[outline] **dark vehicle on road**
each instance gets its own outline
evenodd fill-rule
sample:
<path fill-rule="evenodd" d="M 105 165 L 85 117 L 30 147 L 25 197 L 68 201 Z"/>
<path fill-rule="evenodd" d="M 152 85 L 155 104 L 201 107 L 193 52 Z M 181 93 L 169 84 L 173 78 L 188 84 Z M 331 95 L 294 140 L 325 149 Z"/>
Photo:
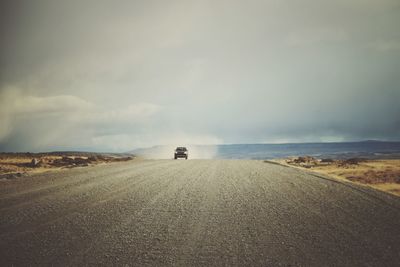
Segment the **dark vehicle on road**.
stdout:
<path fill-rule="evenodd" d="M 179 158 L 185 158 L 187 161 L 188 157 L 188 151 L 186 147 L 177 147 L 175 150 L 174 154 L 174 158 L 175 160 Z"/>

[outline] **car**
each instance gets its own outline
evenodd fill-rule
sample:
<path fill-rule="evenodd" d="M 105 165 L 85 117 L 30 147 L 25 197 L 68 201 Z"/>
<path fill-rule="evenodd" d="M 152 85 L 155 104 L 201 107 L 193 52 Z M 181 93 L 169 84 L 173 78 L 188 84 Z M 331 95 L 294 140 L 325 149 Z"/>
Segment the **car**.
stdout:
<path fill-rule="evenodd" d="M 174 152 L 174 158 L 175 160 L 179 158 L 185 158 L 187 161 L 188 157 L 188 151 L 186 147 L 177 147 Z"/>

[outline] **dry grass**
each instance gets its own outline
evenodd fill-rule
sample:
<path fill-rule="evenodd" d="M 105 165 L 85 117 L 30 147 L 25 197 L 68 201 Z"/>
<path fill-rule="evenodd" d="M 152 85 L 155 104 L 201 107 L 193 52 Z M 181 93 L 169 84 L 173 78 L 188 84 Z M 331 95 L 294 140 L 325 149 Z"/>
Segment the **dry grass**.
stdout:
<path fill-rule="evenodd" d="M 306 168 L 312 171 L 340 179 L 344 179 L 356 183 L 365 185 L 400 196 L 400 159 L 370 160 L 361 160 L 353 159 L 349 161 L 341 160 L 335 160 L 328 162 L 321 162 L 321 160 L 310 160 L 304 163 L 297 163 L 293 159 L 289 160 L 279 160 L 280 163 L 301 168 Z"/>
<path fill-rule="evenodd" d="M 103 163 L 125 161 L 133 159 L 133 157 L 113 156 L 107 156 L 99 154 L 89 155 L 76 153 L 76 155 L 69 153 L 65 155 L 61 154 L 58 155 L 42 153 L 38 154 L 24 153 L 0 153 L 0 179 L 3 178 L 10 179 L 18 177 L 28 173 L 38 173 L 53 170 L 59 170 L 65 168 L 83 167 Z M 32 159 L 36 159 L 37 163 L 32 165 Z"/>
<path fill-rule="evenodd" d="M 45 171 L 51 167 L 43 165 L 42 166 L 34 168 L 30 166 L 30 165 L 32 158 L 28 157 L 18 156 L 4 156 L 0 158 L 0 174 L 22 173 L 31 172 L 41 172 Z M 46 157 L 46 159 L 52 160 L 57 159 L 62 157 L 58 157 L 52 156 L 54 157 Z"/>

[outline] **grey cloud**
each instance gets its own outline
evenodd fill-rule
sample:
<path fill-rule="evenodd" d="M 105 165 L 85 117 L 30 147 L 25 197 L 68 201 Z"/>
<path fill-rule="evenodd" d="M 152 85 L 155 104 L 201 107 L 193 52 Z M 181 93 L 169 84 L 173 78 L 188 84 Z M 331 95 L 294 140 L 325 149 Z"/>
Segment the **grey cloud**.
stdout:
<path fill-rule="evenodd" d="M 369 47 L 370 47 L 379 51 L 385 52 L 396 51 L 400 51 L 400 40 L 376 40 L 376 41 L 369 43 Z"/>
<path fill-rule="evenodd" d="M 188 143 L 227 143 L 297 141 L 380 139 L 400 140 L 400 109 L 396 103 L 400 96 L 400 58 L 398 26 L 400 22 L 400 4 L 394 0 L 372 1 L 362 0 L 338 1 L 48 1 L 2 1 L 0 35 L 5 37 L 0 50 L 0 102 L 14 105 L 4 104 L 0 109 L 0 150 L 55 149 L 60 134 L 65 135 L 62 147 L 98 150 L 129 150 L 135 147 L 163 144 Z M 20 88 L 13 97 L 9 88 Z M 31 123 L 33 129 L 27 134 L 26 129 Z"/>
<path fill-rule="evenodd" d="M 1 121 L 0 143 L 6 148 L 11 144 L 19 150 L 28 145 L 35 149 L 46 149 L 46 147 L 55 147 L 59 146 L 70 147 L 75 145 L 86 146 L 96 146 L 102 138 L 99 134 L 102 134 L 101 128 L 107 129 L 113 128 L 117 133 L 125 129 L 120 125 L 125 125 L 141 127 L 146 120 L 158 112 L 162 108 L 154 104 L 146 103 L 137 103 L 121 108 L 111 110 L 94 104 L 75 96 L 64 95 L 60 96 L 40 97 L 36 97 L 22 94 L 18 89 L 13 88 L 1 93 L 0 107 L 2 107 L 0 111 Z M 108 140 L 103 138 L 102 146 L 111 149 L 118 147 L 113 144 L 116 141 L 111 138 Z M 18 143 L 23 140 L 20 147 Z M 118 138 L 118 134 L 113 137 Z"/>

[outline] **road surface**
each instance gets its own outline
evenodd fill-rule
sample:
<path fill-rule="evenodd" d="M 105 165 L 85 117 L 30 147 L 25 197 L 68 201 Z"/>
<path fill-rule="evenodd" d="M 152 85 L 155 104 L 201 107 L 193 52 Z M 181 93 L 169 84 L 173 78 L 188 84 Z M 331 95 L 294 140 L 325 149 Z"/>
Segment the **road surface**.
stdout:
<path fill-rule="evenodd" d="M 80 266 L 84 265 L 153 266 L 397 266 L 400 262 L 400 198 L 372 190 L 323 178 L 295 169 L 258 161 L 244 160 L 145 160 L 52 172 L 0 182 L 0 265 Z"/>

